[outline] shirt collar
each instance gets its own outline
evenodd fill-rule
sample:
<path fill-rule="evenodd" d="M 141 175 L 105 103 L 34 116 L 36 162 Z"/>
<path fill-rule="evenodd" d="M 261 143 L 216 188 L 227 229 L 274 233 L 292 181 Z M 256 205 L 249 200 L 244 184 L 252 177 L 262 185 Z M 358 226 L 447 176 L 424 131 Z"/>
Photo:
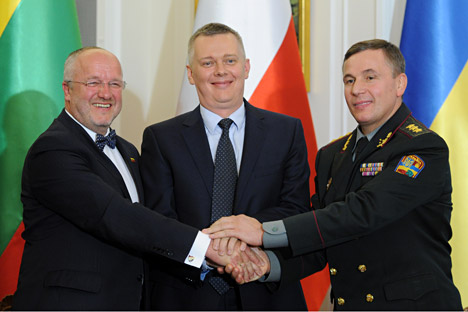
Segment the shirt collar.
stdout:
<path fill-rule="evenodd" d="M 364 135 L 360 129 L 359 125 L 356 129 L 356 140 L 352 151 L 354 151 L 356 147 L 357 143 L 358 142 L 360 138 L 365 137 L 367 138 L 369 142 L 370 142 L 375 135 L 380 129 L 383 126 L 381 126 L 377 128 L 373 131 L 367 135 Z"/>
<path fill-rule="evenodd" d="M 72 119 L 73 120 L 77 123 L 86 131 L 93 141 L 97 140 L 96 139 L 96 135 L 97 133 L 91 130 L 82 124 L 73 116 L 65 109 L 65 111 Z M 106 134 L 104 135 L 108 135 L 110 131 L 110 128 L 108 128 Z"/>
<path fill-rule="evenodd" d="M 200 111 L 205 127 L 210 134 L 214 134 L 218 125 L 219 121 L 223 119 L 223 118 L 204 107 L 204 106 L 200 105 Z M 245 123 L 245 105 L 243 104 L 227 118 L 229 118 L 232 120 L 234 125 L 239 129 L 243 127 Z"/>

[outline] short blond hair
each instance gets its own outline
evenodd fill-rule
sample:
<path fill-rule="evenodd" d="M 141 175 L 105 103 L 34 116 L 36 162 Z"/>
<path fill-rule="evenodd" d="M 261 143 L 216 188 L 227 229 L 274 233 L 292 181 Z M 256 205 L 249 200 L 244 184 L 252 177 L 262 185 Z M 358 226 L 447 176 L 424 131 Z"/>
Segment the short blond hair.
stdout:
<path fill-rule="evenodd" d="M 212 36 L 220 34 L 228 34 L 230 33 L 234 35 L 238 41 L 240 45 L 242 53 L 244 58 L 246 57 L 245 51 L 242 39 L 238 32 L 228 26 L 224 24 L 218 23 L 210 23 L 205 25 L 200 28 L 190 37 L 188 45 L 188 51 L 189 63 L 191 64 L 193 59 L 194 51 L 194 42 L 198 37 L 203 36 Z"/>

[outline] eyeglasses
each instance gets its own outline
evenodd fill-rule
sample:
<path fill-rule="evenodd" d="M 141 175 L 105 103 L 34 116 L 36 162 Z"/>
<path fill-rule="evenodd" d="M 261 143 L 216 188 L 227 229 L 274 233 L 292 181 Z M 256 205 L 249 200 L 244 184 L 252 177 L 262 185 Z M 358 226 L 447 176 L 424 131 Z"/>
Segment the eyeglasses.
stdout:
<path fill-rule="evenodd" d="M 116 80 L 116 81 L 105 82 L 97 81 L 93 80 L 84 82 L 80 81 L 74 81 L 68 80 L 70 81 L 66 81 L 66 83 L 78 83 L 82 84 L 88 88 L 91 89 L 96 89 L 100 87 L 104 87 L 104 84 L 107 84 L 109 88 L 117 90 L 121 90 L 125 89 L 126 85 L 126 81 L 120 81 Z"/>

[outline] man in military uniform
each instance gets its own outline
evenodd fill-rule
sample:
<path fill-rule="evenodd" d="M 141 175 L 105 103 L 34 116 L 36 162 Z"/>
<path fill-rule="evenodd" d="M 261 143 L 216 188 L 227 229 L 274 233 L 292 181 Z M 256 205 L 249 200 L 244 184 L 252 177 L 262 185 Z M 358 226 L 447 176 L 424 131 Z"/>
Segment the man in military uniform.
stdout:
<path fill-rule="evenodd" d="M 275 252 L 274 256 L 270 253 L 271 271 L 267 280 L 279 280 L 283 283 L 307 276 L 329 264 L 332 289 L 331 296 L 336 310 L 462 310 L 460 295 L 452 280 L 449 238 L 452 234 L 450 220 L 452 207 L 451 196 L 452 188 L 447 146 L 443 139 L 414 118 L 402 99 L 407 83 L 404 58 L 396 46 L 383 40 L 370 40 L 357 43 L 346 52 L 343 65 L 343 77 L 345 97 L 349 110 L 359 125 L 354 131 L 320 149 L 316 158 L 316 194 L 312 197 L 313 211 L 277 221 L 261 224 L 243 215 L 222 219 L 206 232 L 213 233 L 210 237 L 235 236 L 253 245 L 263 244 L 265 248 L 289 246 L 286 253 Z M 238 273 L 241 268 L 234 268 L 232 274 L 239 282 L 243 282 Z"/>

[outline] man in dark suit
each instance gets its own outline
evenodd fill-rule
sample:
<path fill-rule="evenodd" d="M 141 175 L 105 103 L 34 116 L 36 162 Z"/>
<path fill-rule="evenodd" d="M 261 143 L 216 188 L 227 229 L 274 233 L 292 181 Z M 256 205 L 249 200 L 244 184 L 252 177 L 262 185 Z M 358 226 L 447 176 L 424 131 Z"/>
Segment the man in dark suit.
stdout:
<path fill-rule="evenodd" d="M 65 96 L 65 108 L 58 117 L 30 148 L 24 165 L 21 197 L 24 207 L 23 220 L 26 227 L 22 237 L 26 240 L 13 308 L 17 310 L 137 310 L 145 306 L 144 282 L 147 276 L 142 256 L 146 254 L 156 255 L 200 268 L 206 254 L 214 260 L 225 264 L 228 258 L 222 259 L 209 247 L 210 239 L 196 229 L 151 211 L 138 202 L 143 199 L 143 190 L 138 166 L 139 154 L 134 146 L 115 134 L 109 127 L 122 108 L 122 90 L 125 86 L 119 61 L 113 54 L 100 48 L 92 47 L 78 50 L 70 54 L 65 63 L 63 88 Z"/>
<path fill-rule="evenodd" d="M 142 147 L 141 169 L 147 206 L 165 215 L 200 229 L 208 227 L 213 220 L 212 204 L 216 201 L 215 191 L 217 180 L 215 172 L 218 165 L 218 151 L 221 145 L 222 130 L 218 122 L 229 119 L 233 121 L 229 129 L 229 140 L 235 155 L 234 173 L 237 183 L 230 191 L 223 189 L 221 197 L 230 192 L 234 195 L 227 214 L 247 214 L 263 222 L 301 213 L 309 210 L 309 171 L 306 146 L 301 122 L 297 119 L 256 108 L 243 99 L 244 85 L 251 66 L 246 58 L 241 38 L 237 32 L 222 24 L 208 24 L 194 33 L 189 42 L 188 80 L 196 87 L 201 104 L 195 110 L 149 127 L 144 132 Z M 184 277 L 183 269 L 173 263 L 156 262 L 149 277 L 155 283 L 151 296 L 152 309 L 167 310 L 306 310 L 306 305 L 299 281 L 274 292 L 264 284 L 257 282 L 238 287 L 227 275 L 225 282 L 229 283 L 224 292 L 216 290 L 212 282 L 216 272 L 210 272 L 203 283 L 188 283 Z M 220 253 L 237 240 L 220 241 Z"/>
<path fill-rule="evenodd" d="M 316 194 L 312 197 L 313 211 L 308 213 L 261 225 L 256 221 L 243 216 L 236 219 L 222 220 L 207 232 L 212 232 L 220 229 L 224 231 L 212 236 L 235 235 L 254 245 L 275 246 L 289 246 L 294 258 L 277 253 L 281 267 L 272 267 L 271 272 L 281 269 L 281 282 L 285 283 L 301 278 L 323 267 L 328 259 L 335 310 L 462 310 L 460 295 L 452 280 L 449 238 L 452 234 L 450 220 L 452 207 L 451 196 L 452 189 L 447 146 L 442 138 L 414 118 L 402 99 L 407 83 L 404 58 L 396 46 L 383 40 L 370 40 L 357 43 L 349 49 L 344 58 L 343 71 L 344 91 L 349 110 L 359 125 L 354 131 L 320 149 L 316 159 Z M 250 234 L 234 232 L 247 229 L 251 230 Z M 274 227 L 285 229 L 274 232 Z"/>

